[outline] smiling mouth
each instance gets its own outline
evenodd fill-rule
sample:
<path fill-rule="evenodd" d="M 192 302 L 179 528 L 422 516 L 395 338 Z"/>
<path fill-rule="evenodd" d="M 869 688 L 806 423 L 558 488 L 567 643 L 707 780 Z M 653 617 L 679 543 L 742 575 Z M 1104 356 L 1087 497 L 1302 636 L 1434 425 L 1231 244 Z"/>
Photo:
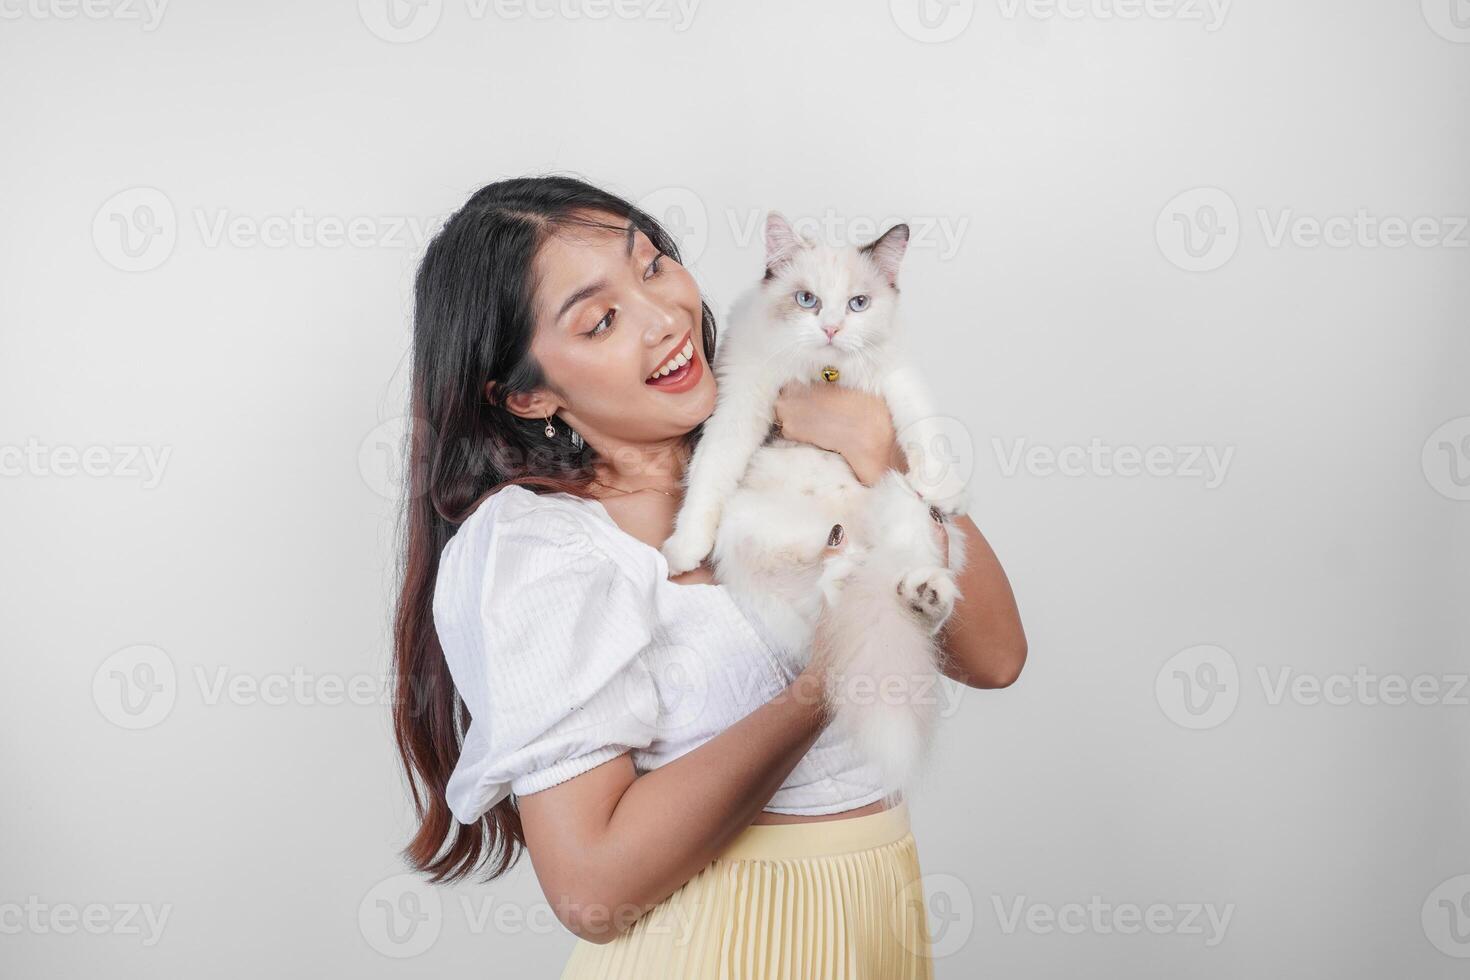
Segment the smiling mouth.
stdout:
<path fill-rule="evenodd" d="M 657 386 L 677 383 L 688 375 L 696 357 L 691 331 L 681 345 L 646 379 L 645 383 Z"/>

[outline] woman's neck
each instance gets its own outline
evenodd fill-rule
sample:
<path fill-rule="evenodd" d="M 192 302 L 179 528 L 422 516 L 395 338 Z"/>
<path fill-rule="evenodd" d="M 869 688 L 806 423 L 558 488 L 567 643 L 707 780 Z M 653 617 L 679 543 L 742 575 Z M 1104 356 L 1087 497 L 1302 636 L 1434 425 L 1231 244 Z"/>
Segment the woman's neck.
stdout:
<path fill-rule="evenodd" d="M 617 490 L 632 491 L 651 488 L 670 493 L 677 493 L 690 455 L 685 439 L 678 438 L 651 444 L 636 444 L 624 443 L 610 449 L 599 451 L 599 459 L 596 466 L 597 480 Z"/>

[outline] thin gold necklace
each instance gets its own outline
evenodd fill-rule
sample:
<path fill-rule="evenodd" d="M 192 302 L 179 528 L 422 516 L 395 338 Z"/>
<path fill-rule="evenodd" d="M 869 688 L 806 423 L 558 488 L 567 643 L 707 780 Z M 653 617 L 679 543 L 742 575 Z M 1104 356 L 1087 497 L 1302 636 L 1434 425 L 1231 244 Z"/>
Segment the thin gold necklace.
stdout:
<path fill-rule="evenodd" d="M 594 479 L 591 482 L 624 495 L 645 491 L 649 491 L 658 492 L 672 498 L 678 498 L 678 495 L 655 487 L 650 487 L 638 488 L 634 490 L 622 490 Z"/>

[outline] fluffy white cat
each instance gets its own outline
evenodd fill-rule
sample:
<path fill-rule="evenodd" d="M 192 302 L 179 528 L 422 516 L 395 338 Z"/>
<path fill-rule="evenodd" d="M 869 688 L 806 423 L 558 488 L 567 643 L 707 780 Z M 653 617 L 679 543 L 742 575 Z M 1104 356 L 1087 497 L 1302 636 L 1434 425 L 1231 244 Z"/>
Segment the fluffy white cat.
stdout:
<path fill-rule="evenodd" d="M 686 494 L 672 534 L 661 548 L 673 575 L 692 568 L 710 555 L 718 581 L 747 598 L 790 651 L 810 651 L 818 619 L 825 616 L 831 668 L 827 694 L 835 725 L 847 730 L 894 788 L 916 772 L 925 758 L 940 700 L 938 633 L 960 597 L 955 578 L 965 562 L 962 534 L 951 532 L 946 555 L 934 522 L 965 510 L 967 493 L 955 475 L 933 467 L 937 417 L 920 376 L 900 347 L 897 275 L 910 233 L 901 223 L 867 246 L 833 247 L 798 235 L 784 218 L 773 212 L 766 221 L 766 276 L 733 305 L 713 366 L 718 380 L 717 402 L 686 474 Z M 822 373 L 836 370 L 836 382 L 883 396 L 907 456 L 909 477 L 891 470 L 872 487 L 863 486 L 841 456 L 772 432 L 777 394 L 788 381 L 822 382 Z M 834 558 L 825 551 L 835 524 L 842 524 L 847 544 Z"/>

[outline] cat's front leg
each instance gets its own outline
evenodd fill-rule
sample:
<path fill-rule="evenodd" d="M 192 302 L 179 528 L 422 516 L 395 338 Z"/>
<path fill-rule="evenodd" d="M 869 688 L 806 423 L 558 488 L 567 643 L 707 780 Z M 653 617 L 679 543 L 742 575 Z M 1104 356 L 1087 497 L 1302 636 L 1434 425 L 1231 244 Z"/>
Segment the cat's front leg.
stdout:
<path fill-rule="evenodd" d="M 847 584 L 857 570 L 863 564 L 868 550 L 859 545 L 849 543 L 841 550 L 829 556 L 822 561 L 822 569 L 818 581 L 818 589 L 824 601 L 828 607 L 836 606 Z"/>
<path fill-rule="evenodd" d="M 725 500 L 738 486 L 752 456 L 764 440 L 771 426 L 774 396 L 763 389 L 732 397 L 710 417 L 690 465 L 684 500 L 675 522 L 675 531 L 660 548 L 672 576 L 697 567 L 713 550 Z"/>
<path fill-rule="evenodd" d="M 907 479 L 926 502 L 936 507 L 947 517 L 968 513 L 969 493 L 966 455 L 974 455 L 968 445 L 956 445 L 957 438 L 972 443 L 967 433 L 961 433 L 954 420 L 939 415 L 924 382 L 912 365 L 900 364 L 891 368 L 881 379 L 880 389 L 892 416 L 895 433 L 908 465 Z"/>

